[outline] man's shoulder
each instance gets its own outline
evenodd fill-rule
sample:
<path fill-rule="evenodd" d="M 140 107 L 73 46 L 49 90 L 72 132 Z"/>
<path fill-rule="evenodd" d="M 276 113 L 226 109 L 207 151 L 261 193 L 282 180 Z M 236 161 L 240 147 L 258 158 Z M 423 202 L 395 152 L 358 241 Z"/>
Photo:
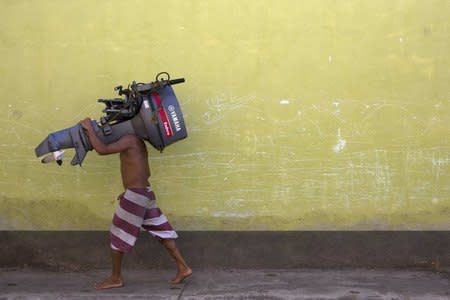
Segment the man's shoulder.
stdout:
<path fill-rule="evenodd" d="M 130 149 L 146 149 L 146 146 L 143 140 L 137 136 L 132 134 L 127 134 L 129 135 L 125 135 L 119 139 L 122 141 L 122 142 L 127 144 L 129 150 Z"/>
<path fill-rule="evenodd" d="M 129 142 L 138 143 L 143 142 L 142 139 L 137 136 L 133 134 L 128 134 L 123 136 L 119 139 Z"/>

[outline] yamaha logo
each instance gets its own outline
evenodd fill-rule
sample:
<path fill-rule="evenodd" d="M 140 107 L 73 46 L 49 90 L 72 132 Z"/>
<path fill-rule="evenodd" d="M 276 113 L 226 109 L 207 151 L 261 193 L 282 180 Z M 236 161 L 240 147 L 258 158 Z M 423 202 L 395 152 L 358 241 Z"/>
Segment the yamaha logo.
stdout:
<path fill-rule="evenodd" d="M 181 131 L 181 126 L 180 121 L 175 110 L 175 107 L 173 105 L 169 105 L 167 108 L 168 111 L 174 125 L 175 125 L 175 130 L 178 131 L 176 132 Z"/>

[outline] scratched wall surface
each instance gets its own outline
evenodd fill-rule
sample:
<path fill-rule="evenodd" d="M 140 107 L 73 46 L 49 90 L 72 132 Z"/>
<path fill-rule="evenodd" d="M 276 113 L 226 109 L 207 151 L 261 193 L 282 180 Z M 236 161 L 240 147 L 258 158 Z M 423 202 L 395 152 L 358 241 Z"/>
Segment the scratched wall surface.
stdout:
<path fill-rule="evenodd" d="M 246 0 L 112 1 L 1 0 L 0 53 L 1 90 L 0 149 L 0 230 L 107 230 L 121 187 L 117 156 L 101 157 L 89 152 L 82 168 L 69 166 L 73 151 L 67 151 L 64 165 L 42 165 L 34 155 L 34 148 L 51 132 L 71 126 L 86 116 L 99 120 L 102 108 L 96 98 L 116 97 L 112 87 L 134 81 L 152 81 L 158 71 L 168 71 L 175 77 L 186 77 L 186 84 L 174 86 L 187 121 L 189 138 L 166 149 L 162 155 L 151 149 L 152 183 L 162 208 L 178 230 L 375 230 L 450 229 L 450 1 L 412 1 L 296 1 Z"/>

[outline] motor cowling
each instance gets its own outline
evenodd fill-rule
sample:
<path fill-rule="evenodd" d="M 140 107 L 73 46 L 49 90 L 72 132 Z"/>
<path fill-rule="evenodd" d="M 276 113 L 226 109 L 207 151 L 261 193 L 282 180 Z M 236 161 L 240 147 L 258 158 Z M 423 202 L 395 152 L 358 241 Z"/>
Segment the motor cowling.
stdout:
<path fill-rule="evenodd" d="M 101 117 L 99 121 L 91 121 L 99 139 L 107 144 L 117 141 L 124 135 L 133 134 L 148 142 L 156 149 L 162 152 L 164 148 L 187 137 L 187 131 L 182 111 L 180 105 L 172 87 L 173 84 L 184 82 L 184 78 L 171 80 L 167 73 L 161 73 L 156 76 L 156 81 L 147 84 L 134 82 L 125 90 L 120 87 L 116 88 L 124 98 L 106 99 L 97 100 L 107 105 L 103 111 L 106 115 Z M 63 149 L 74 148 L 75 154 L 71 162 L 72 165 L 81 165 L 88 151 L 93 149 L 86 134 L 79 123 L 71 127 L 51 133 L 34 149 L 37 157 L 49 154 L 42 159 L 43 164 L 54 161 L 61 165 Z M 160 79 L 160 74 L 167 74 L 167 80 Z"/>

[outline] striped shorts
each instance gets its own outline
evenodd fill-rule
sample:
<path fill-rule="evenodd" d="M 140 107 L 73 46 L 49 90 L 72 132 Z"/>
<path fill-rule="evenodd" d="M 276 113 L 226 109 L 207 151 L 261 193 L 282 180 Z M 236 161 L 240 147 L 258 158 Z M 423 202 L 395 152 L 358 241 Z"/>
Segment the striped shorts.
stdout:
<path fill-rule="evenodd" d="M 138 237 L 141 228 L 147 231 L 153 236 L 159 239 L 176 239 L 178 236 L 168 221 L 166 217 L 157 206 L 154 192 L 152 191 L 151 187 L 137 189 L 133 188 L 128 189 L 118 197 L 120 202 L 115 212 L 110 231 L 111 248 L 123 252 L 127 252 L 131 251 Z"/>

